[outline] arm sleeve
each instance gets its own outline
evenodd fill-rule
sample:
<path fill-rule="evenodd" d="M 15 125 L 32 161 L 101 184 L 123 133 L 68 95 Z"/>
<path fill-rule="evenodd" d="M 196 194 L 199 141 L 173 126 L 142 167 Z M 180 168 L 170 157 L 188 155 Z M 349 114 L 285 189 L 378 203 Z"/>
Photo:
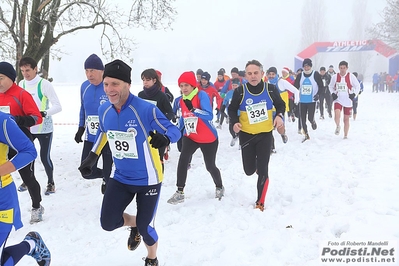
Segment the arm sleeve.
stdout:
<path fill-rule="evenodd" d="M 228 114 L 230 119 L 230 123 L 233 125 L 239 122 L 238 112 L 239 108 L 243 95 L 243 87 L 241 86 L 234 90 L 233 95 L 231 99 L 231 103 L 229 105 L 228 110 Z"/>
<path fill-rule="evenodd" d="M 330 94 L 331 93 L 335 93 L 335 89 L 334 86 L 335 88 L 336 78 L 336 74 L 334 74 L 331 78 L 329 85 Z"/>
<path fill-rule="evenodd" d="M 321 76 L 319 72 L 315 71 L 315 73 L 314 77 L 317 84 L 318 90 L 316 93 L 317 95 L 319 91 L 320 90 L 324 87 L 323 84 Z"/>
<path fill-rule="evenodd" d="M 83 84 L 80 91 L 80 99 L 81 103 L 79 115 L 79 127 L 85 127 L 85 111 L 83 99 Z"/>
<path fill-rule="evenodd" d="M 33 143 L 21 130 L 16 123 L 12 120 L 10 116 L 2 121 L 1 141 L 6 144 L 11 148 L 15 150 L 18 153 L 10 160 L 14 166 L 17 170 L 22 168 L 27 165 L 31 162 L 37 157 L 37 153 Z"/>
<path fill-rule="evenodd" d="M 155 106 L 151 107 L 151 112 L 148 112 L 151 117 L 149 117 L 151 122 L 151 130 L 154 130 L 167 136 L 172 143 L 177 142 L 181 137 L 181 133 L 179 129 L 169 121 L 163 113 Z"/>
<path fill-rule="evenodd" d="M 278 90 L 274 85 L 270 84 L 268 86 L 268 90 L 272 99 L 274 105 L 276 109 L 276 113 L 280 113 L 284 114 L 285 112 L 285 107 L 286 105 L 281 96 Z"/>
<path fill-rule="evenodd" d="M 200 108 L 195 108 L 194 106 L 195 109 L 193 113 L 196 116 L 204 120 L 212 120 L 213 118 L 213 112 L 212 108 L 211 103 L 207 94 L 203 91 L 199 91 L 198 95 L 200 104 Z"/>
<path fill-rule="evenodd" d="M 60 112 L 62 111 L 62 107 L 58 97 L 51 83 L 46 80 L 43 80 L 43 93 L 48 99 L 50 103 L 50 108 L 46 110 L 48 116 L 49 115 L 50 116 Z M 43 111 L 45 110 L 40 110 Z"/>
<path fill-rule="evenodd" d="M 165 93 L 167 96 L 170 103 L 172 103 L 174 99 L 174 96 L 173 95 L 167 87 L 165 87 Z"/>
<path fill-rule="evenodd" d="M 352 91 L 356 95 L 358 95 L 360 91 L 361 87 L 359 82 L 355 76 L 351 73 L 350 74 L 350 81 L 353 86 Z"/>
<path fill-rule="evenodd" d="M 162 102 L 163 107 L 166 112 L 165 111 L 165 115 L 169 120 L 173 119 L 174 115 L 174 113 L 171 105 L 167 96 L 165 97 L 163 97 Z"/>

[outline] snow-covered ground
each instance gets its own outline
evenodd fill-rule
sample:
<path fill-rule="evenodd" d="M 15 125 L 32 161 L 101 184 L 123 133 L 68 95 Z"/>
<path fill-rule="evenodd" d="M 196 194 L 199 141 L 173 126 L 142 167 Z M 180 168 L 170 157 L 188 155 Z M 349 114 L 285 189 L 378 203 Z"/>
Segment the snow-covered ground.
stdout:
<path fill-rule="evenodd" d="M 229 147 L 231 138 L 226 125 L 220 131 L 217 164 L 221 171 L 226 192 L 222 202 L 214 199 L 214 185 L 210 176 L 206 171 L 200 150 L 193 157 L 193 167 L 189 170 L 186 189 L 186 201 L 178 205 L 171 205 L 166 202 L 175 190 L 177 164 L 179 156 L 176 145 L 172 143 L 170 157 L 165 166 L 165 177 L 156 220 L 156 228 L 160 237 L 158 255 L 160 265 L 180 266 L 191 265 L 205 266 L 228 265 L 234 266 L 247 265 L 296 265 L 321 265 L 320 256 L 323 241 L 373 241 L 399 240 L 399 179 L 398 138 L 399 94 L 371 93 L 371 84 L 365 84 L 365 92 L 360 96 L 357 120 L 352 121 L 348 139 L 334 135 L 335 125 L 332 118 L 321 120 L 316 113 L 317 130 L 309 132 L 311 140 L 301 144 L 302 136 L 297 133 L 297 123 L 286 122 L 289 140 L 287 144 L 283 144 L 279 135 L 274 132 L 277 153 L 272 155 L 269 167 L 270 182 L 264 213 L 253 207 L 256 197 L 256 176 L 246 176 L 243 172 L 239 147 Z M 49 196 L 42 194 L 45 210 L 44 221 L 33 225 L 29 224 L 31 202 L 27 192 L 19 193 L 24 227 L 16 232 L 12 231 L 7 245 L 18 243 L 31 230 L 39 231 L 52 253 L 52 265 L 59 266 L 106 266 L 143 265 L 141 258 L 147 256 L 143 242 L 136 251 L 129 251 L 126 244 L 129 232 L 124 227 L 109 233 L 101 229 L 99 219 L 102 196 L 100 192 L 101 180 L 84 180 L 78 171 L 82 145 L 74 143 L 74 136 L 77 129 L 79 106 L 79 86 L 65 86 L 54 84 L 64 110 L 53 117 L 56 123 L 52 149 L 52 159 L 55 166 L 56 193 Z M 36 176 L 44 191 L 47 179 L 41 161 L 36 160 Z M 24 257 L 18 265 L 24 266 L 36 264 L 31 257 Z M 22 182 L 15 172 L 15 181 L 18 186 Z M 135 202 L 128 209 L 131 213 L 135 213 Z M 141 86 L 135 86 L 133 93 L 137 94 Z M 170 87 L 177 97 L 176 85 Z"/>

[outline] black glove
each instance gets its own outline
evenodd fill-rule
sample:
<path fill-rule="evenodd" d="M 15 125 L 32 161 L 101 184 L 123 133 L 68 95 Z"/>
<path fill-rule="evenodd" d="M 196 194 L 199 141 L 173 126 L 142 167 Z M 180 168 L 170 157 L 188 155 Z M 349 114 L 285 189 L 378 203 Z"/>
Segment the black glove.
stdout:
<path fill-rule="evenodd" d="M 40 111 L 41 115 L 43 118 L 47 116 L 47 112 L 45 111 Z"/>
<path fill-rule="evenodd" d="M 30 127 L 36 124 L 36 122 L 33 118 L 32 116 L 14 116 L 14 119 L 18 126 L 26 127 Z"/>
<path fill-rule="evenodd" d="M 363 91 L 359 91 L 358 95 L 360 95 L 362 92 Z"/>
<path fill-rule="evenodd" d="M 333 93 L 331 94 L 333 101 L 337 99 L 338 98 L 337 94 Z"/>
<path fill-rule="evenodd" d="M 219 108 L 215 108 L 216 112 L 216 115 L 219 115 L 220 112 Z"/>
<path fill-rule="evenodd" d="M 194 109 L 193 105 L 192 104 L 191 100 L 185 99 L 187 100 L 183 100 L 185 104 L 188 109 L 188 110 L 192 112 Z"/>
<path fill-rule="evenodd" d="M 314 95 L 313 99 L 316 103 L 319 99 L 319 94 L 315 94 L 317 95 Z"/>
<path fill-rule="evenodd" d="M 169 138 L 167 136 L 157 132 L 150 131 L 149 134 L 151 137 L 151 139 L 149 143 L 153 146 L 152 147 L 157 149 L 168 146 L 170 142 Z"/>
<path fill-rule="evenodd" d="M 175 114 L 172 119 L 172 122 L 175 123 L 176 123 L 177 119 L 177 117 Z"/>
<path fill-rule="evenodd" d="M 82 136 L 85 130 L 85 127 L 79 127 L 77 133 L 75 134 L 75 138 L 74 138 L 76 143 L 84 142 L 82 140 Z"/>
<path fill-rule="evenodd" d="M 92 174 L 92 169 L 93 165 L 97 162 L 98 158 L 98 155 L 93 152 L 90 152 L 88 156 L 82 161 L 80 167 L 79 165 L 78 169 L 83 177 L 88 176 L 91 174 Z"/>
<path fill-rule="evenodd" d="M 349 97 L 352 101 L 355 97 L 355 93 L 351 93 L 353 94 L 349 94 Z"/>

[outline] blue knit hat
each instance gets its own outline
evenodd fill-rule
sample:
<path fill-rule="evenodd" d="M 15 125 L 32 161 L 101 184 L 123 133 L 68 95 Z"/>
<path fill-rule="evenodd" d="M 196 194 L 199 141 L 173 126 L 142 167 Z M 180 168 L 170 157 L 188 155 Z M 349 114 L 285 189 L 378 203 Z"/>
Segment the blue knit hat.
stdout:
<path fill-rule="evenodd" d="M 95 54 L 91 54 L 86 60 L 84 64 L 84 68 L 87 69 L 91 69 L 104 70 L 104 66 L 101 59 Z"/>
<path fill-rule="evenodd" d="M 16 76 L 16 72 L 14 68 L 10 63 L 6 62 L 2 61 L 4 62 L 0 62 L 0 74 L 2 74 L 6 76 L 12 80 L 14 82 L 15 82 Z"/>

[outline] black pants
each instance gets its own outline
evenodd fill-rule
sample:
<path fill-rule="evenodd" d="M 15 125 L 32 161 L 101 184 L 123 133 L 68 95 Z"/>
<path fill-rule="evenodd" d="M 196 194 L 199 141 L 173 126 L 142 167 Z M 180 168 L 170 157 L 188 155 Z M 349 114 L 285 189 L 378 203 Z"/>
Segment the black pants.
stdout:
<path fill-rule="evenodd" d="M 224 120 L 224 119 L 228 117 L 226 113 L 225 114 L 226 106 L 224 105 L 222 105 L 220 111 L 220 120 L 219 124 L 222 125 Z"/>
<path fill-rule="evenodd" d="M 218 147 L 218 139 L 211 143 L 197 143 L 185 136 L 182 136 L 182 148 L 181 153 L 179 159 L 177 170 L 177 185 L 178 189 L 182 190 L 185 186 L 187 177 L 187 166 L 196 150 L 200 148 L 203 155 L 204 160 L 207 171 L 211 174 L 216 187 L 220 188 L 223 186 L 222 183 L 221 174 L 215 163 L 216 159 L 216 155 Z"/>
<path fill-rule="evenodd" d="M 272 132 L 263 133 L 255 134 L 255 135 L 246 133 L 241 131 L 239 134 L 239 138 L 241 146 L 241 150 L 243 166 L 245 174 L 249 176 L 257 172 L 258 176 L 257 187 L 258 196 L 257 194 L 257 202 L 264 203 L 266 195 L 267 190 L 268 178 L 268 167 L 272 142 Z"/>
<path fill-rule="evenodd" d="M 82 177 L 86 179 L 90 179 L 103 178 L 104 182 L 108 182 L 112 169 L 113 160 L 112 158 L 112 154 L 109 147 L 109 144 L 107 143 L 102 150 L 101 153 L 102 158 L 103 162 L 103 168 L 101 169 L 97 167 L 97 163 L 98 161 L 93 165 L 92 170 L 92 174 L 88 176 Z M 84 142 L 84 143 L 81 160 L 82 161 L 88 156 L 94 144 L 93 142 L 85 141 Z"/>
<path fill-rule="evenodd" d="M 290 97 L 289 102 L 289 111 L 287 113 L 288 116 L 291 117 L 293 115 L 295 106 L 294 99 L 291 99 Z"/>
<path fill-rule="evenodd" d="M 34 173 L 34 161 L 33 161 L 21 169 L 18 170 L 18 171 L 21 177 L 27 188 L 32 201 L 32 208 L 40 208 L 40 203 L 42 199 L 41 197 L 40 190 L 41 190 L 40 185 L 36 179 Z M 10 159 L 14 157 L 17 153 L 16 151 L 10 148 L 9 150 L 8 157 Z M 29 134 L 24 130 L 23 130 L 26 135 L 32 140 L 32 136 L 29 132 Z"/>
<path fill-rule="evenodd" d="M 52 161 L 50 156 L 51 148 L 53 133 L 51 132 L 52 133 L 40 134 L 32 134 L 33 138 L 33 140 L 38 139 L 40 146 L 40 158 L 48 178 L 48 184 L 54 184 L 53 174 L 53 170 L 54 170 Z"/>
<path fill-rule="evenodd" d="M 332 104 L 331 97 L 330 93 L 326 92 L 328 93 L 324 93 L 320 94 L 319 100 L 320 104 L 319 105 L 320 111 L 320 115 L 323 116 L 324 116 L 324 100 L 327 106 L 327 110 L 329 115 L 332 115 L 331 111 L 332 109 Z"/>
<path fill-rule="evenodd" d="M 312 123 L 314 120 L 315 109 L 316 103 L 314 102 L 310 103 L 301 103 L 299 104 L 301 121 L 302 128 L 305 134 L 309 133 L 308 132 L 306 122 L 307 118 L 308 120 L 308 121 Z"/>

